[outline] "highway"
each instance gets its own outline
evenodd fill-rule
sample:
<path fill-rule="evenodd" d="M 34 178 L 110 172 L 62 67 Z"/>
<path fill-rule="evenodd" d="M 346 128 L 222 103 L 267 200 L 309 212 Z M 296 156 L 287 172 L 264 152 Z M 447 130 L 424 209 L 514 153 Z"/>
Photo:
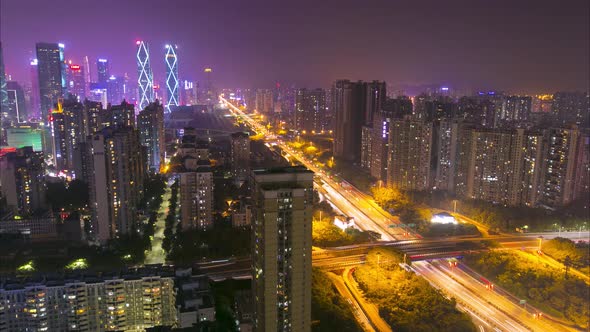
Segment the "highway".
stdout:
<path fill-rule="evenodd" d="M 412 268 L 427 280 L 435 287 L 455 298 L 462 308 L 466 309 L 470 314 L 477 316 L 480 323 L 480 330 L 492 331 L 498 329 L 502 331 L 575 331 L 575 329 L 556 323 L 544 317 L 538 317 L 539 311 L 527 305 L 526 308 L 514 302 L 508 297 L 503 296 L 496 291 L 497 286 L 492 286 L 485 280 L 477 280 L 463 270 L 460 264 L 455 267 L 450 267 L 445 260 L 434 260 L 429 262 L 423 261 L 413 263 Z"/>
<path fill-rule="evenodd" d="M 570 331 L 570 328 L 546 319 L 534 317 L 535 308 L 524 308 L 492 290 L 486 289 L 486 285 L 458 268 L 451 269 L 436 259 L 440 257 L 458 256 L 468 252 L 488 249 L 468 245 L 467 243 L 488 240 L 499 241 L 502 247 L 494 250 L 534 249 L 539 247 L 539 236 L 548 239 L 560 236 L 569 238 L 574 241 L 579 240 L 588 241 L 589 232 L 568 232 L 530 233 L 515 235 L 505 234 L 489 235 L 484 225 L 460 215 L 456 215 L 460 221 L 473 223 L 484 232 L 482 237 L 462 237 L 431 239 L 423 239 L 417 234 L 398 227 L 390 228 L 391 224 L 400 224 L 399 220 L 378 206 L 372 198 L 346 182 L 327 173 L 317 165 L 290 147 L 243 111 L 220 96 L 220 101 L 228 106 L 233 115 L 238 116 L 256 132 L 263 135 L 267 143 L 279 147 L 288 158 L 293 158 L 315 173 L 315 186 L 323 192 L 326 199 L 344 214 L 355 219 L 356 225 L 363 230 L 372 231 L 381 234 L 380 242 L 329 249 L 313 252 L 313 265 L 326 270 L 340 270 L 349 271 L 350 267 L 364 263 L 366 253 L 373 247 L 392 246 L 399 248 L 413 261 L 414 269 L 433 285 L 456 299 L 460 308 L 473 317 L 481 331 Z M 379 321 L 380 317 L 375 317 L 375 310 L 355 293 L 354 280 L 346 273 L 342 278 L 350 294 L 354 296 L 353 307 L 362 309 L 364 316 L 359 314 L 356 318 L 361 322 L 370 321 L 374 329 L 387 330 Z M 222 279 L 233 275 L 222 273 L 216 276 Z M 251 272 L 232 268 L 233 273 Z"/>
<path fill-rule="evenodd" d="M 346 286 L 353 296 L 354 300 L 357 303 L 376 329 L 381 332 L 392 332 L 391 328 L 383 319 L 379 314 L 379 310 L 378 306 L 367 301 L 365 299 L 358 287 L 358 286 L 352 275 L 352 270 L 349 268 L 345 268 L 342 273 L 342 278 Z"/>
<path fill-rule="evenodd" d="M 363 309 L 359 303 L 352 294 L 345 282 L 342 276 L 338 276 L 332 273 L 325 274 L 331 279 L 335 287 L 339 293 L 351 306 L 353 312 L 363 331 L 370 332 L 374 332 L 378 331 L 373 326 L 373 325 L 363 310 Z"/>
<path fill-rule="evenodd" d="M 229 109 L 235 116 L 239 116 L 249 126 L 258 133 L 264 135 L 265 139 L 269 144 L 277 146 L 284 152 L 315 173 L 316 178 L 315 185 L 324 189 L 327 193 L 328 200 L 341 211 L 350 217 L 354 217 L 356 225 L 363 230 L 368 230 L 381 234 L 381 240 L 386 241 L 414 238 L 419 237 L 414 234 L 405 235 L 406 231 L 399 228 L 389 228 L 392 223 L 399 223 L 399 219 L 395 218 L 374 203 L 371 197 L 362 193 L 345 181 L 340 180 L 328 174 L 311 161 L 307 160 L 301 153 L 292 149 L 285 143 L 239 108 L 232 104 L 220 95 L 220 101 L 229 107 Z"/>

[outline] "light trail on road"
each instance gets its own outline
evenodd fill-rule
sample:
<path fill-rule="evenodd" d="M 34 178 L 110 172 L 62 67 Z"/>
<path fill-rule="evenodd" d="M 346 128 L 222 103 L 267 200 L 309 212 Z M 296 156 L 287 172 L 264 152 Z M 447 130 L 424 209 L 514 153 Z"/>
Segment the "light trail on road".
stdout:
<path fill-rule="evenodd" d="M 381 234 L 381 240 L 388 241 L 403 239 L 416 238 L 416 234 L 410 233 L 407 237 L 404 230 L 388 227 L 393 223 L 400 223 L 395 218 L 375 204 L 369 196 L 360 193 L 357 189 L 345 182 L 346 188 L 326 174 L 324 171 L 302 156 L 299 152 L 295 151 L 289 147 L 281 140 L 271 133 L 262 125 L 258 123 L 240 109 L 221 96 L 220 101 L 229 107 L 230 111 L 235 115 L 240 117 L 256 132 L 263 135 L 268 142 L 278 147 L 285 153 L 287 153 L 313 172 L 322 181 L 315 181 L 316 186 L 324 188 L 330 195 L 330 202 L 336 206 L 350 217 L 354 217 L 360 228 L 364 230 L 369 230 Z"/>

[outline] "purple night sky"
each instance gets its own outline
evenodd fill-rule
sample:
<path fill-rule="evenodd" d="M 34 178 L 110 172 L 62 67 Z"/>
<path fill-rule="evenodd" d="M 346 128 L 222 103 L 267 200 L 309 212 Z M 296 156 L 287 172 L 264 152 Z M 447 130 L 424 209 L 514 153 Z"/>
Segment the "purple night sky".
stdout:
<path fill-rule="evenodd" d="M 337 78 L 386 80 L 389 84 L 416 84 L 439 83 L 464 88 L 493 88 L 518 92 L 553 92 L 557 90 L 587 90 L 589 86 L 590 29 L 589 20 L 589 4 L 588 0 L 540 1 L 527 0 L 471 1 L 391 1 L 326 1 L 320 0 L 280 1 L 112 0 L 78 1 L 54 0 L 1 0 L 0 29 L 7 73 L 19 81 L 29 81 L 29 61 L 33 56 L 36 41 L 66 43 L 66 58 L 81 63 L 83 56 L 108 58 L 111 62 L 111 73 L 117 75 L 127 72 L 131 78 L 136 79 L 135 42 L 139 38 L 150 42 L 155 80 L 162 83 L 164 78 L 164 46 L 167 42 L 178 44 L 180 78 L 199 80 L 203 67 L 213 67 L 215 83 L 221 87 L 270 87 L 275 81 L 292 82 L 301 86 L 327 86 Z"/>

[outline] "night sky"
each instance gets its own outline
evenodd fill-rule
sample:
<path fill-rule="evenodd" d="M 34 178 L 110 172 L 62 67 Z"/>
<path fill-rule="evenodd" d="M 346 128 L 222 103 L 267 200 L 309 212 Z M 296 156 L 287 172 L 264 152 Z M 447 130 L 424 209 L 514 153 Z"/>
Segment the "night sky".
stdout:
<path fill-rule="evenodd" d="M 276 81 L 310 87 L 319 86 L 327 87 L 333 80 L 341 78 L 372 80 L 385 80 L 390 84 L 443 84 L 462 89 L 494 89 L 525 93 L 565 90 L 587 90 L 589 86 L 590 28 L 589 23 L 590 9 L 588 0 L 515 1 L 439 1 L 328 1 L 320 0 L 276 1 L 116 0 L 75 1 L 55 0 L 0 0 L 1 35 L 7 73 L 19 81 L 29 81 L 29 61 L 33 56 L 36 41 L 66 43 L 66 58 L 81 63 L 83 56 L 108 58 L 112 64 L 111 74 L 127 73 L 136 79 L 135 40 L 142 39 L 150 42 L 155 81 L 164 82 L 164 45 L 168 42 L 178 44 L 180 78 L 199 80 L 203 67 L 212 66 L 216 84 L 221 87 L 270 87 Z"/>

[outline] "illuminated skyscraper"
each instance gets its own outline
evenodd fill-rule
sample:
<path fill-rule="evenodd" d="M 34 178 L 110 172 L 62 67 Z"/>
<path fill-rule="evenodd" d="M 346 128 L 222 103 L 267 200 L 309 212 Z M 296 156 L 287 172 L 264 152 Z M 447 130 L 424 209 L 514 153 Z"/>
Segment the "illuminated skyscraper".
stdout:
<path fill-rule="evenodd" d="M 45 120 L 50 111 L 54 106 L 62 95 L 66 84 L 64 55 L 63 50 L 65 45 L 54 43 L 37 43 L 36 46 L 38 77 L 40 95 L 41 117 Z"/>
<path fill-rule="evenodd" d="M 194 84 L 194 82 L 186 80 L 184 80 L 182 85 L 183 87 L 182 91 L 181 89 L 182 94 L 182 98 L 181 96 L 182 101 L 181 103 L 185 105 L 193 105 L 197 104 L 197 84 Z"/>
<path fill-rule="evenodd" d="M 35 117 L 39 118 L 41 116 L 40 111 L 40 96 L 39 92 L 38 69 L 38 59 L 32 59 L 30 63 L 31 83 L 30 105 L 29 112 L 29 117 Z"/>
<path fill-rule="evenodd" d="M 106 87 L 108 81 L 110 77 L 109 72 L 109 67 L 108 60 L 106 59 L 98 59 L 97 62 L 97 82 L 103 86 Z"/>
<path fill-rule="evenodd" d="M 214 86 L 213 87 L 212 70 L 211 68 L 205 68 L 204 71 L 204 86 L 203 90 L 204 96 L 203 100 L 199 101 L 202 103 L 204 102 L 208 104 L 215 103 L 217 98 Z"/>
<path fill-rule="evenodd" d="M 177 55 L 176 52 L 177 46 L 168 44 L 166 47 L 165 61 L 166 67 L 166 77 L 167 101 L 165 105 L 165 109 L 168 114 L 171 110 L 171 106 L 179 106 L 179 99 L 180 101 L 179 92 L 178 63 Z"/>
<path fill-rule="evenodd" d="M 86 91 L 88 91 L 90 87 L 91 79 L 91 69 L 89 65 L 89 60 L 88 56 L 85 56 L 83 62 L 84 60 L 83 65 L 85 69 L 85 74 L 84 78 L 85 78 Z"/>
<path fill-rule="evenodd" d="M 75 64 L 69 64 L 67 72 L 67 88 L 68 92 L 78 97 L 79 100 L 82 101 L 86 98 L 86 87 L 84 70 L 85 68 L 83 66 Z"/>
<path fill-rule="evenodd" d="M 6 107 L 7 114 L 0 114 L 3 116 L 8 115 L 8 117 L 13 123 L 17 123 L 26 122 L 27 118 L 27 112 L 25 107 L 24 92 L 23 88 L 15 81 L 6 81 L 6 89 L 8 98 L 7 109 Z"/>
<path fill-rule="evenodd" d="M 0 42 L 0 113 L 5 112 L 5 108 L 7 107 L 8 99 L 7 91 L 6 88 L 6 84 L 5 69 L 3 59 L 2 46 Z"/>
<path fill-rule="evenodd" d="M 121 76 L 117 77 L 111 75 L 107 83 L 107 94 L 109 103 L 113 104 L 117 104 L 122 102 L 125 98 L 125 93 L 126 87 L 125 82 L 125 78 Z"/>
<path fill-rule="evenodd" d="M 4 145 L 4 125 L 5 117 L 8 111 L 8 95 L 6 89 L 6 74 L 4 71 L 4 61 L 2 58 L 2 45 L 0 42 L 0 145 Z"/>
<path fill-rule="evenodd" d="M 137 58 L 138 72 L 138 106 L 140 110 L 144 109 L 148 104 L 154 100 L 154 93 L 153 74 L 150 63 L 148 44 L 142 41 L 136 41 L 137 48 L 137 52 L 136 56 Z"/>

